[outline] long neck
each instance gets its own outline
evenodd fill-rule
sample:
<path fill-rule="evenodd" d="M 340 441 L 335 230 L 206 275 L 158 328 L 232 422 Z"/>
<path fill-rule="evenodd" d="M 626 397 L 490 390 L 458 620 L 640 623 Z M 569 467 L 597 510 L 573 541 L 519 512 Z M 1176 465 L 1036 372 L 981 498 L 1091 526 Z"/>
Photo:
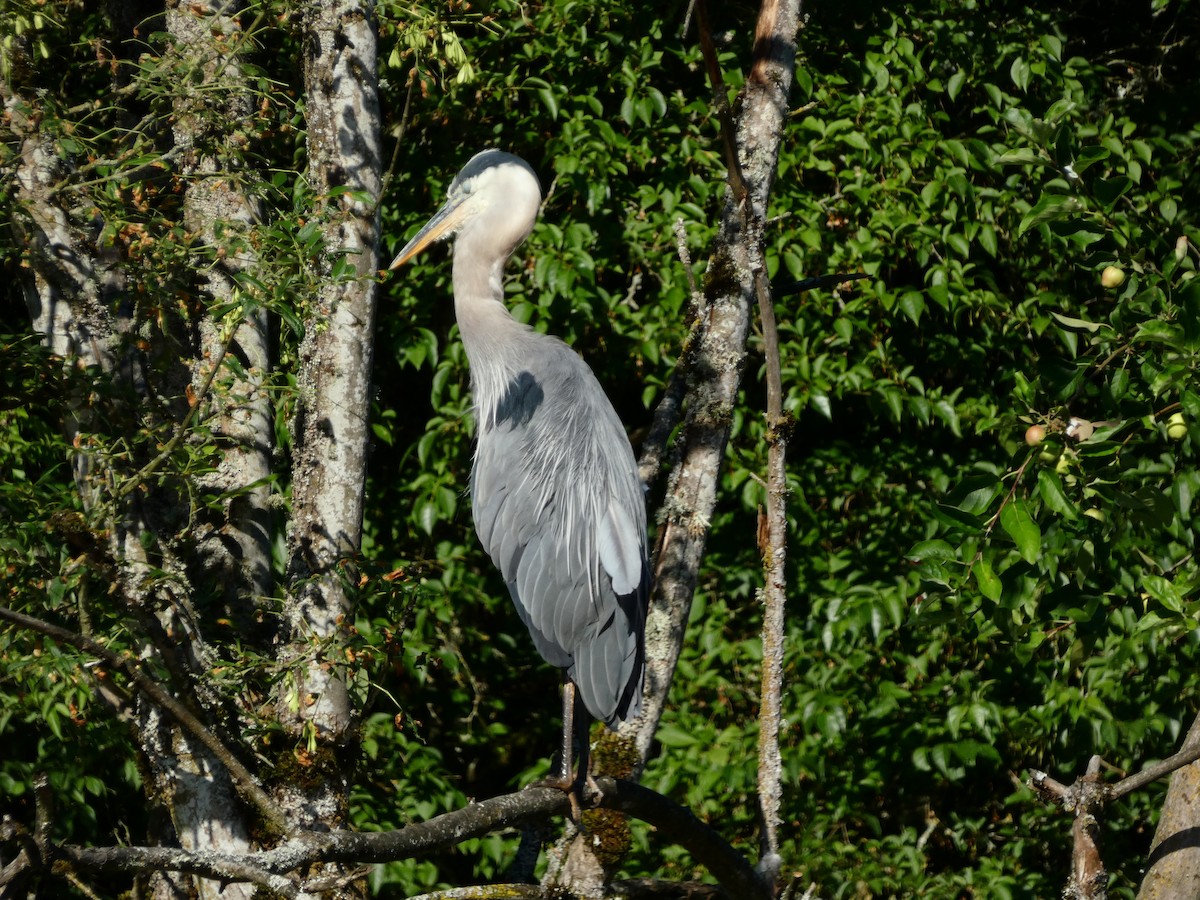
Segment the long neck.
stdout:
<path fill-rule="evenodd" d="M 513 319 L 503 302 L 502 274 L 508 255 L 493 257 L 475 246 L 464 234 L 454 246 L 453 283 L 456 316 L 469 363 L 477 417 L 482 426 L 512 379 L 522 368 L 532 330 Z"/>

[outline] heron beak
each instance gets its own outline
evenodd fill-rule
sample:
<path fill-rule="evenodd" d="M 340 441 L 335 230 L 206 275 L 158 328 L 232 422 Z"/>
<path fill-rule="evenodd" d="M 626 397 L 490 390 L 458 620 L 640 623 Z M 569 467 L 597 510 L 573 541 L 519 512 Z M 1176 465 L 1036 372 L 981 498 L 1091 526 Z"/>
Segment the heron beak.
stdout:
<path fill-rule="evenodd" d="M 464 202 L 465 196 L 452 201 L 448 201 L 418 233 L 412 238 L 398 254 L 390 265 L 389 270 L 396 269 L 415 256 L 432 243 L 453 233 L 465 218 L 468 211 L 468 205 Z"/>

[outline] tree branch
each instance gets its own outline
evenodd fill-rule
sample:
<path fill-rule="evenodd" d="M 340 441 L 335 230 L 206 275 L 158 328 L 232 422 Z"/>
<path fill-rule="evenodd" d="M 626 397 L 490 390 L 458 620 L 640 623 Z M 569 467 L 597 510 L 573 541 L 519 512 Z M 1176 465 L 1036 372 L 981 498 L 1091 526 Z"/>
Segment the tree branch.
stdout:
<path fill-rule="evenodd" d="M 1113 800 L 1118 799 L 1152 782 L 1160 779 L 1200 759 L 1200 741 L 1190 744 L 1186 743 L 1183 749 L 1164 760 L 1146 767 L 1139 772 L 1125 778 L 1108 788 L 1108 799 Z"/>
<path fill-rule="evenodd" d="M 146 698 L 173 718 L 181 727 L 204 745 L 228 770 L 240 794 L 278 833 L 287 834 L 290 829 L 289 823 L 262 788 L 255 777 L 237 758 L 188 708 L 142 671 L 137 659 L 116 653 L 93 639 L 37 618 L 0 606 L 0 618 L 26 629 L 38 632 L 102 660 L 112 668 L 123 672 Z"/>
<path fill-rule="evenodd" d="M 486 800 L 395 831 L 365 833 L 346 831 L 294 833 L 287 842 L 273 849 L 240 854 L 197 852 L 161 847 L 82 847 L 68 844 L 54 849 L 53 856 L 79 869 L 101 872 L 181 871 L 208 877 L 253 882 L 288 897 L 296 897 L 306 886 L 286 874 L 304 870 L 316 863 L 378 863 L 394 861 L 457 845 L 465 840 L 570 812 L 569 797 L 555 788 L 532 787 L 519 792 Z M 600 807 L 619 811 L 652 825 L 658 835 L 687 849 L 696 861 L 706 866 L 732 900 L 762 900 L 763 888 L 755 872 L 746 859 L 709 826 L 699 821 L 692 813 L 651 790 L 629 782 L 600 777 Z"/>
<path fill-rule="evenodd" d="M 772 296 L 764 259 L 765 197 L 755 205 L 737 153 L 737 141 L 724 90 L 724 80 L 711 36 L 705 0 L 699 0 L 696 8 L 700 44 L 716 102 L 729 173 L 729 181 L 745 251 L 745 258 L 760 316 L 766 369 L 768 462 L 767 467 L 767 511 L 760 525 L 759 543 L 764 573 L 762 642 L 763 650 L 760 698 L 758 764 L 758 799 L 762 824 L 760 868 L 764 883 L 774 888 L 780 866 L 778 833 L 782 767 L 779 748 L 786 593 L 786 466 L 787 426 L 782 407 L 782 380 L 778 334 Z M 798 1 L 786 5 L 779 0 L 763 0 L 756 28 L 755 57 L 750 78 L 769 88 L 778 80 L 789 80 L 794 62 Z"/>
<path fill-rule="evenodd" d="M 1072 875 L 1063 895 L 1078 900 L 1089 900 L 1103 896 L 1107 876 L 1099 850 L 1099 814 L 1105 805 L 1200 760 L 1200 743 L 1190 732 L 1181 750 L 1171 756 L 1109 786 L 1098 780 L 1102 759 L 1097 756 L 1092 758 L 1085 773 L 1068 786 L 1041 771 L 1031 770 L 1028 785 L 1039 795 L 1074 813 Z"/>

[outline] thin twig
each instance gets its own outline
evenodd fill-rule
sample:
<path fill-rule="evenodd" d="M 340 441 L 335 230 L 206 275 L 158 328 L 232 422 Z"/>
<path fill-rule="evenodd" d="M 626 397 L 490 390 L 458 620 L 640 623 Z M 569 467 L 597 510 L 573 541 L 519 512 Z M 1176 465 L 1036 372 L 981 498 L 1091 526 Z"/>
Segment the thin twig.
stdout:
<path fill-rule="evenodd" d="M 737 149 L 736 134 L 723 76 L 712 37 L 708 16 L 706 0 L 697 0 L 695 7 L 700 47 L 716 105 L 722 146 L 730 184 L 736 202 L 743 206 L 749 202 L 750 191 L 743 174 L 740 158 Z"/>
<path fill-rule="evenodd" d="M 785 282 L 772 286 L 772 292 L 777 297 L 812 290 L 836 287 L 840 284 L 871 277 L 866 273 L 845 273 L 843 274 L 831 274 L 811 277 L 797 281 Z"/>
<path fill-rule="evenodd" d="M 217 357 L 201 384 L 200 389 L 196 392 L 194 400 L 174 434 L 160 453 L 140 470 L 114 489 L 113 494 L 115 500 L 121 500 L 144 484 L 145 480 L 152 474 L 173 454 L 188 435 L 189 429 L 199 410 L 206 399 L 217 373 L 221 367 L 238 329 L 230 329 L 229 335 L 222 343 Z"/>
<path fill-rule="evenodd" d="M 1200 759 L 1200 741 L 1195 746 L 1187 747 L 1161 762 L 1151 765 L 1111 786 L 1108 790 L 1108 798 L 1113 800 L 1118 799 L 1152 782 L 1171 774 L 1177 770 Z"/>
<path fill-rule="evenodd" d="M 529 900 L 539 900 L 547 895 L 542 885 L 534 884 L 511 883 L 480 885 L 447 889 L 412 896 L 408 900 L 518 900 L 518 898 L 529 898 Z"/>

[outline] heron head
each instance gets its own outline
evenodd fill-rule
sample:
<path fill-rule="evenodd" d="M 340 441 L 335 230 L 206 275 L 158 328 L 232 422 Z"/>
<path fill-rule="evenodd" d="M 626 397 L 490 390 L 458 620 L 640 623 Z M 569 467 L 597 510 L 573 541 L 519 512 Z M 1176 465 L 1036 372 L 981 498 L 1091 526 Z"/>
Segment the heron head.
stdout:
<path fill-rule="evenodd" d="M 454 235 L 478 235 L 497 256 L 507 256 L 528 234 L 536 218 L 541 199 L 540 187 L 533 169 L 521 158 L 499 150 L 489 149 L 476 154 L 461 170 L 451 184 L 446 202 L 433 217 L 401 250 L 388 268 L 396 269 L 435 241 Z"/>

